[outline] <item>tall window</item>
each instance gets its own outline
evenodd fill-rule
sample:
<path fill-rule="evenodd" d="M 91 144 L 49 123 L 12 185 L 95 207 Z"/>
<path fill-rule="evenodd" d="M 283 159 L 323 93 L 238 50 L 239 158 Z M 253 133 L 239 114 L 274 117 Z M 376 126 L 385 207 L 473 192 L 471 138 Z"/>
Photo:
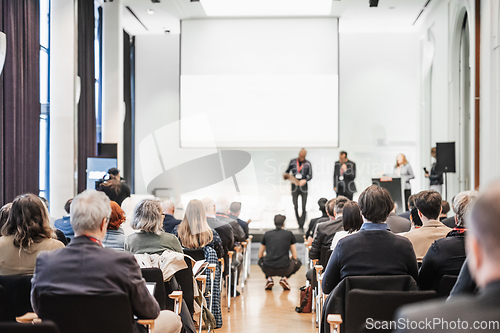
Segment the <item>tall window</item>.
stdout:
<path fill-rule="evenodd" d="M 40 87 L 40 102 L 41 108 L 40 117 L 40 121 L 39 170 L 39 195 L 48 198 L 49 196 L 49 156 L 50 106 L 50 33 L 50 0 L 40 0 Z"/>
<path fill-rule="evenodd" d="M 94 50 L 95 54 L 94 57 L 95 65 L 94 63 L 95 73 L 95 101 L 96 123 L 96 143 L 102 143 L 102 8 L 98 1 L 94 1 L 95 18 L 94 43 Z"/>

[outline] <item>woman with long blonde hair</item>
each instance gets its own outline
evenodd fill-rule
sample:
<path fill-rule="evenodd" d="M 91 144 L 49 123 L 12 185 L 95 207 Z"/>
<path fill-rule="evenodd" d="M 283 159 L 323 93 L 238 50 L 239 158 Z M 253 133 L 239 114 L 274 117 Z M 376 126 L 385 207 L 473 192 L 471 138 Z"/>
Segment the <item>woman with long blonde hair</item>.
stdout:
<path fill-rule="evenodd" d="M 396 159 L 396 163 L 394 167 L 394 175 L 402 178 L 405 183 L 404 187 L 405 189 L 404 198 L 405 196 L 405 210 L 409 209 L 407 204 L 409 198 L 411 194 L 411 187 L 410 180 L 415 178 L 414 174 L 411 167 L 404 154 L 398 154 Z"/>
<path fill-rule="evenodd" d="M 210 228 L 207 222 L 206 212 L 202 202 L 199 200 L 194 199 L 188 203 L 184 217 L 180 224 L 174 228 L 173 233 L 177 235 L 183 247 L 191 249 L 199 249 L 208 246 L 212 247 L 217 253 L 217 255 L 220 259 L 223 255 L 222 241 L 216 231 Z"/>

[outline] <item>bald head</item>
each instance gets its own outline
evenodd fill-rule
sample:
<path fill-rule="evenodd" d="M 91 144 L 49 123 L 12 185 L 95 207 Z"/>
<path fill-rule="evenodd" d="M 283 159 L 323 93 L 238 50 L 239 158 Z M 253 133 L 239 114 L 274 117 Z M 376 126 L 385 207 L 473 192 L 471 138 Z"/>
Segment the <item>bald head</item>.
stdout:
<path fill-rule="evenodd" d="M 201 201 L 205 209 L 205 211 L 207 215 L 214 215 L 216 214 L 215 205 L 214 201 L 211 198 L 207 197 L 206 197 L 201 200 Z"/>
<path fill-rule="evenodd" d="M 162 202 L 162 206 L 163 212 L 167 214 L 174 215 L 175 210 L 175 206 L 174 204 L 171 200 L 167 199 Z"/>
<path fill-rule="evenodd" d="M 304 161 L 307 154 L 307 151 L 303 148 L 302 148 L 299 153 L 299 159 L 300 161 Z"/>

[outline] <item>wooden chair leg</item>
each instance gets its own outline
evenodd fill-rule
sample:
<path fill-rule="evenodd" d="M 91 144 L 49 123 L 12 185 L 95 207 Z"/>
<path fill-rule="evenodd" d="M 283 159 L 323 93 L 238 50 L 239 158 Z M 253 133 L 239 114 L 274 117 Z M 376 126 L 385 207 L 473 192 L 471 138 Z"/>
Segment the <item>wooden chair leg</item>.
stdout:
<path fill-rule="evenodd" d="M 207 279 L 206 275 L 201 275 L 196 278 L 196 279 L 197 282 L 201 282 L 201 289 L 202 303 L 200 306 L 201 308 L 199 320 L 199 333 L 203 332 L 202 331 L 203 321 L 203 315 L 202 317 L 203 311 L 203 300 L 205 292 L 206 286 L 206 279 Z"/>
<path fill-rule="evenodd" d="M 330 332 L 332 333 L 335 331 L 337 332 L 335 333 L 340 333 L 340 326 L 342 322 L 342 318 L 341 315 L 335 314 L 331 314 L 327 316 L 327 321 L 330 326 Z"/>
<path fill-rule="evenodd" d="M 231 275 L 232 257 L 234 253 L 234 251 L 228 251 L 229 262 L 228 269 L 228 279 L 226 285 L 226 291 L 228 306 L 228 312 L 230 311 L 231 303 Z"/>

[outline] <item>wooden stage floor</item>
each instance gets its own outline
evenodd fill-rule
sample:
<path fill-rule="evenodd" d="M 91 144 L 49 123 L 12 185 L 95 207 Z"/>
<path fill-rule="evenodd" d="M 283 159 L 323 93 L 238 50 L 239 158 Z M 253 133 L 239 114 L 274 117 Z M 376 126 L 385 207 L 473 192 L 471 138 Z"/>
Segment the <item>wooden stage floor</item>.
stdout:
<path fill-rule="evenodd" d="M 299 333 L 309 333 L 318 332 L 315 326 L 313 313 L 301 314 L 295 312 L 295 307 L 299 305 L 299 288 L 305 285 L 305 266 L 303 265 L 300 270 L 289 279 L 291 287 L 291 291 L 284 291 L 279 284 L 279 278 L 274 278 L 274 286 L 272 291 L 268 291 L 264 290 L 266 279 L 259 266 L 255 265 L 251 265 L 249 278 L 247 280 L 244 290 L 241 295 L 231 300 L 231 309 L 229 313 L 227 310 L 227 299 L 223 295 L 222 302 L 223 326 L 215 332 L 220 333 L 230 332 L 247 333 L 278 332 L 285 329 L 287 333 L 301 332 Z"/>

